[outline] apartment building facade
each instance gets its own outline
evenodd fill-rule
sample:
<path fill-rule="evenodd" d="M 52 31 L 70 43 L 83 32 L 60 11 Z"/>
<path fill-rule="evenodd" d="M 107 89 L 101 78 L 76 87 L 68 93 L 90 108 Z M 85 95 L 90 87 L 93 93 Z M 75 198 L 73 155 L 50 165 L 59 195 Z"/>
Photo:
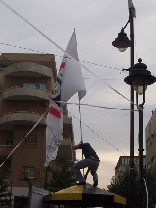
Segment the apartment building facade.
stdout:
<path fill-rule="evenodd" d="M 153 112 L 152 110 L 152 115 L 145 129 L 145 133 L 146 147 L 146 162 L 147 168 L 151 166 L 155 168 L 156 168 L 156 110 Z"/>
<path fill-rule="evenodd" d="M 13 149 L 28 133 L 41 116 L 48 108 L 51 102 L 52 92 L 54 88 L 57 75 L 55 56 L 51 54 L 12 54 L 6 53 L 0 55 L 0 94 L 1 98 L 0 101 L 0 164 L 4 161 Z M 40 121 L 36 128 L 35 128 L 6 161 L 0 169 L 0 171 L 4 173 L 6 181 L 11 185 L 12 183 L 12 192 L 14 196 L 28 196 L 28 184 L 24 180 L 23 173 L 25 172 L 31 180 L 32 185 L 39 188 L 43 188 L 44 186 L 46 174 L 44 163 L 45 163 L 46 145 L 46 114 Z M 63 156 L 66 154 L 69 159 L 75 160 L 75 152 L 73 149 L 74 141 L 72 123 L 72 118 L 68 117 L 67 108 L 64 112 L 63 126 L 64 130 L 64 135 L 63 142 L 59 148 L 58 156 Z M 52 174 L 48 174 L 48 180 L 52 179 Z M 51 162 L 50 166 L 55 165 Z"/>
<path fill-rule="evenodd" d="M 119 175 L 121 171 L 126 171 L 127 168 L 129 168 L 130 156 L 120 156 L 117 164 L 115 168 L 115 179 L 118 180 Z M 134 156 L 134 160 L 136 165 L 139 167 L 139 156 Z M 146 157 L 144 154 L 143 159 L 143 168 L 145 168 L 146 164 Z"/>

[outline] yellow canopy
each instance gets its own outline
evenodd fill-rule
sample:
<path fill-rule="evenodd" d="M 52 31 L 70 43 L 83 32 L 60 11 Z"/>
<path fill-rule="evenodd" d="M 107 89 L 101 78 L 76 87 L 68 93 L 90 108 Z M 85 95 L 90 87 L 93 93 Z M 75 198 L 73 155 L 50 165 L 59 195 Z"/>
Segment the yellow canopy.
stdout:
<path fill-rule="evenodd" d="M 81 206 L 90 207 L 101 207 L 108 206 L 106 207 L 113 206 L 126 205 L 126 199 L 122 197 L 104 190 L 97 187 L 93 187 L 92 185 L 88 184 L 84 185 L 75 185 L 57 192 L 47 195 L 45 195 L 43 199 L 44 203 L 54 204 L 61 205 L 65 205 L 74 206 L 79 207 L 77 206 L 83 207 Z"/>

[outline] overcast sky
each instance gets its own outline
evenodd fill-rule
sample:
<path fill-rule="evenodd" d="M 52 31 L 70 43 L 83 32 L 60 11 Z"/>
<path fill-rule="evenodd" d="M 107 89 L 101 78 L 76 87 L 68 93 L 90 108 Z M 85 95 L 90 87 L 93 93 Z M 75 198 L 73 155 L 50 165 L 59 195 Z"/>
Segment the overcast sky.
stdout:
<path fill-rule="evenodd" d="M 121 29 L 127 22 L 129 17 L 128 4 L 128 0 L 63 0 L 3 0 L 27 20 L 65 50 L 65 49 L 75 27 L 76 32 L 79 58 L 81 63 L 130 100 L 130 88 L 123 80 L 129 73 L 123 72 L 122 69 L 130 67 L 130 48 L 122 53 L 112 46 L 112 42 L 117 36 Z M 106 188 L 110 184 L 110 180 L 115 173 L 114 170 L 120 156 L 124 154 L 129 155 L 130 143 L 130 111 L 112 110 L 81 106 L 82 121 L 88 126 L 82 125 L 82 137 L 84 142 L 90 142 L 95 149 L 101 160 L 100 166 L 98 171 L 99 175 L 99 188 Z M 0 38 L 0 53 L 30 53 L 30 51 L 22 48 L 32 49 L 34 52 L 38 51 L 56 55 L 56 63 L 58 69 L 62 59 L 63 53 L 51 43 L 7 8 L 0 2 L 0 23 L 1 27 Z M 134 20 L 135 46 L 135 64 L 140 57 L 154 76 L 156 73 L 156 60 L 155 56 L 156 48 L 156 15 L 155 11 L 156 5 L 156 1 L 150 0 L 133 0 L 136 10 L 136 17 Z M 130 102 L 110 89 L 108 86 L 101 82 L 82 67 L 82 71 L 87 91 L 87 95 L 82 99 L 82 103 L 84 103 L 114 108 L 130 108 Z M 146 96 L 146 102 L 144 108 L 144 130 L 151 116 L 151 111 L 155 109 L 156 84 L 147 87 Z M 68 105 L 68 109 L 73 118 L 73 127 L 75 138 L 75 144 L 81 140 L 80 127 L 79 121 L 73 115 L 79 118 L 79 113 L 78 106 L 72 105 Z M 135 111 L 135 155 L 138 155 L 138 113 Z M 78 102 L 77 94 L 71 98 L 70 102 Z M 77 159 L 81 159 L 81 151 L 77 150 Z M 130 30 L 129 32 L 130 24 L 125 30 L 129 38 Z M 23 48 L 10 47 L 4 44 L 9 44 Z M 92 178 L 88 177 L 88 182 L 92 183 Z M 91 64 L 95 63 L 99 65 Z"/>

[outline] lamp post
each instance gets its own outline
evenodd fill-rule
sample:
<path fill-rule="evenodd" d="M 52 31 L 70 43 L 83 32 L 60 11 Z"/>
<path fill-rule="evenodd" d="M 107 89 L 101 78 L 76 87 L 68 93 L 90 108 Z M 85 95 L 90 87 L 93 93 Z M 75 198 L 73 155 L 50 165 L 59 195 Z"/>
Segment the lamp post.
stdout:
<path fill-rule="evenodd" d="M 47 166 L 45 171 L 46 171 L 45 183 L 44 188 L 46 191 L 47 187 L 47 182 L 48 176 L 48 172 L 52 170 L 51 169 L 49 165 Z"/>
<path fill-rule="evenodd" d="M 129 8 L 129 19 L 125 26 L 123 27 L 121 31 L 118 35 L 118 39 L 117 37 L 112 43 L 113 46 L 118 48 L 120 50 L 118 51 L 124 52 L 129 46 L 130 48 L 130 69 L 128 69 L 129 73 L 129 75 L 132 70 L 134 65 L 134 31 L 133 12 L 131 8 Z M 132 86 L 130 88 L 130 101 L 131 99 L 130 108 L 130 148 L 130 164 L 129 162 L 130 167 L 130 171 L 129 186 L 129 207 L 132 208 L 134 207 L 134 90 Z M 130 24 L 130 42 L 127 36 L 124 32 L 124 30 L 127 26 L 129 22 Z"/>
<path fill-rule="evenodd" d="M 143 61 L 140 59 L 138 59 L 138 63 L 134 65 L 133 69 L 130 73 L 124 80 L 125 82 L 133 87 L 136 92 L 136 102 L 138 107 L 139 113 L 139 170 L 140 188 L 140 208 L 143 208 L 143 150 L 144 152 L 143 145 L 143 108 L 145 101 L 145 91 L 147 88 L 147 86 L 153 84 L 155 81 L 156 83 L 156 79 L 155 77 L 151 75 L 151 72 L 147 70 L 147 66 L 145 64 L 141 63 Z M 143 95 L 143 103 L 138 105 L 138 95 Z"/>

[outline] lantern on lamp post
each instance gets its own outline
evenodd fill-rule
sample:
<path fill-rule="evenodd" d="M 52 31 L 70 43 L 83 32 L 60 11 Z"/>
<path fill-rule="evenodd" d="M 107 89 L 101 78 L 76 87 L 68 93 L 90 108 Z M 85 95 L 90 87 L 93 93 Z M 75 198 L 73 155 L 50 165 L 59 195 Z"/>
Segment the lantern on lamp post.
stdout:
<path fill-rule="evenodd" d="M 124 52 L 129 46 L 130 48 L 130 42 L 129 38 L 128 38 L 126 33 L 125 33 L 123 28 L 122 28 L 120 33 L 118 33 L 118 36 L 112 43 L 113 46 L 119 49 L 120 52 Z"/>

